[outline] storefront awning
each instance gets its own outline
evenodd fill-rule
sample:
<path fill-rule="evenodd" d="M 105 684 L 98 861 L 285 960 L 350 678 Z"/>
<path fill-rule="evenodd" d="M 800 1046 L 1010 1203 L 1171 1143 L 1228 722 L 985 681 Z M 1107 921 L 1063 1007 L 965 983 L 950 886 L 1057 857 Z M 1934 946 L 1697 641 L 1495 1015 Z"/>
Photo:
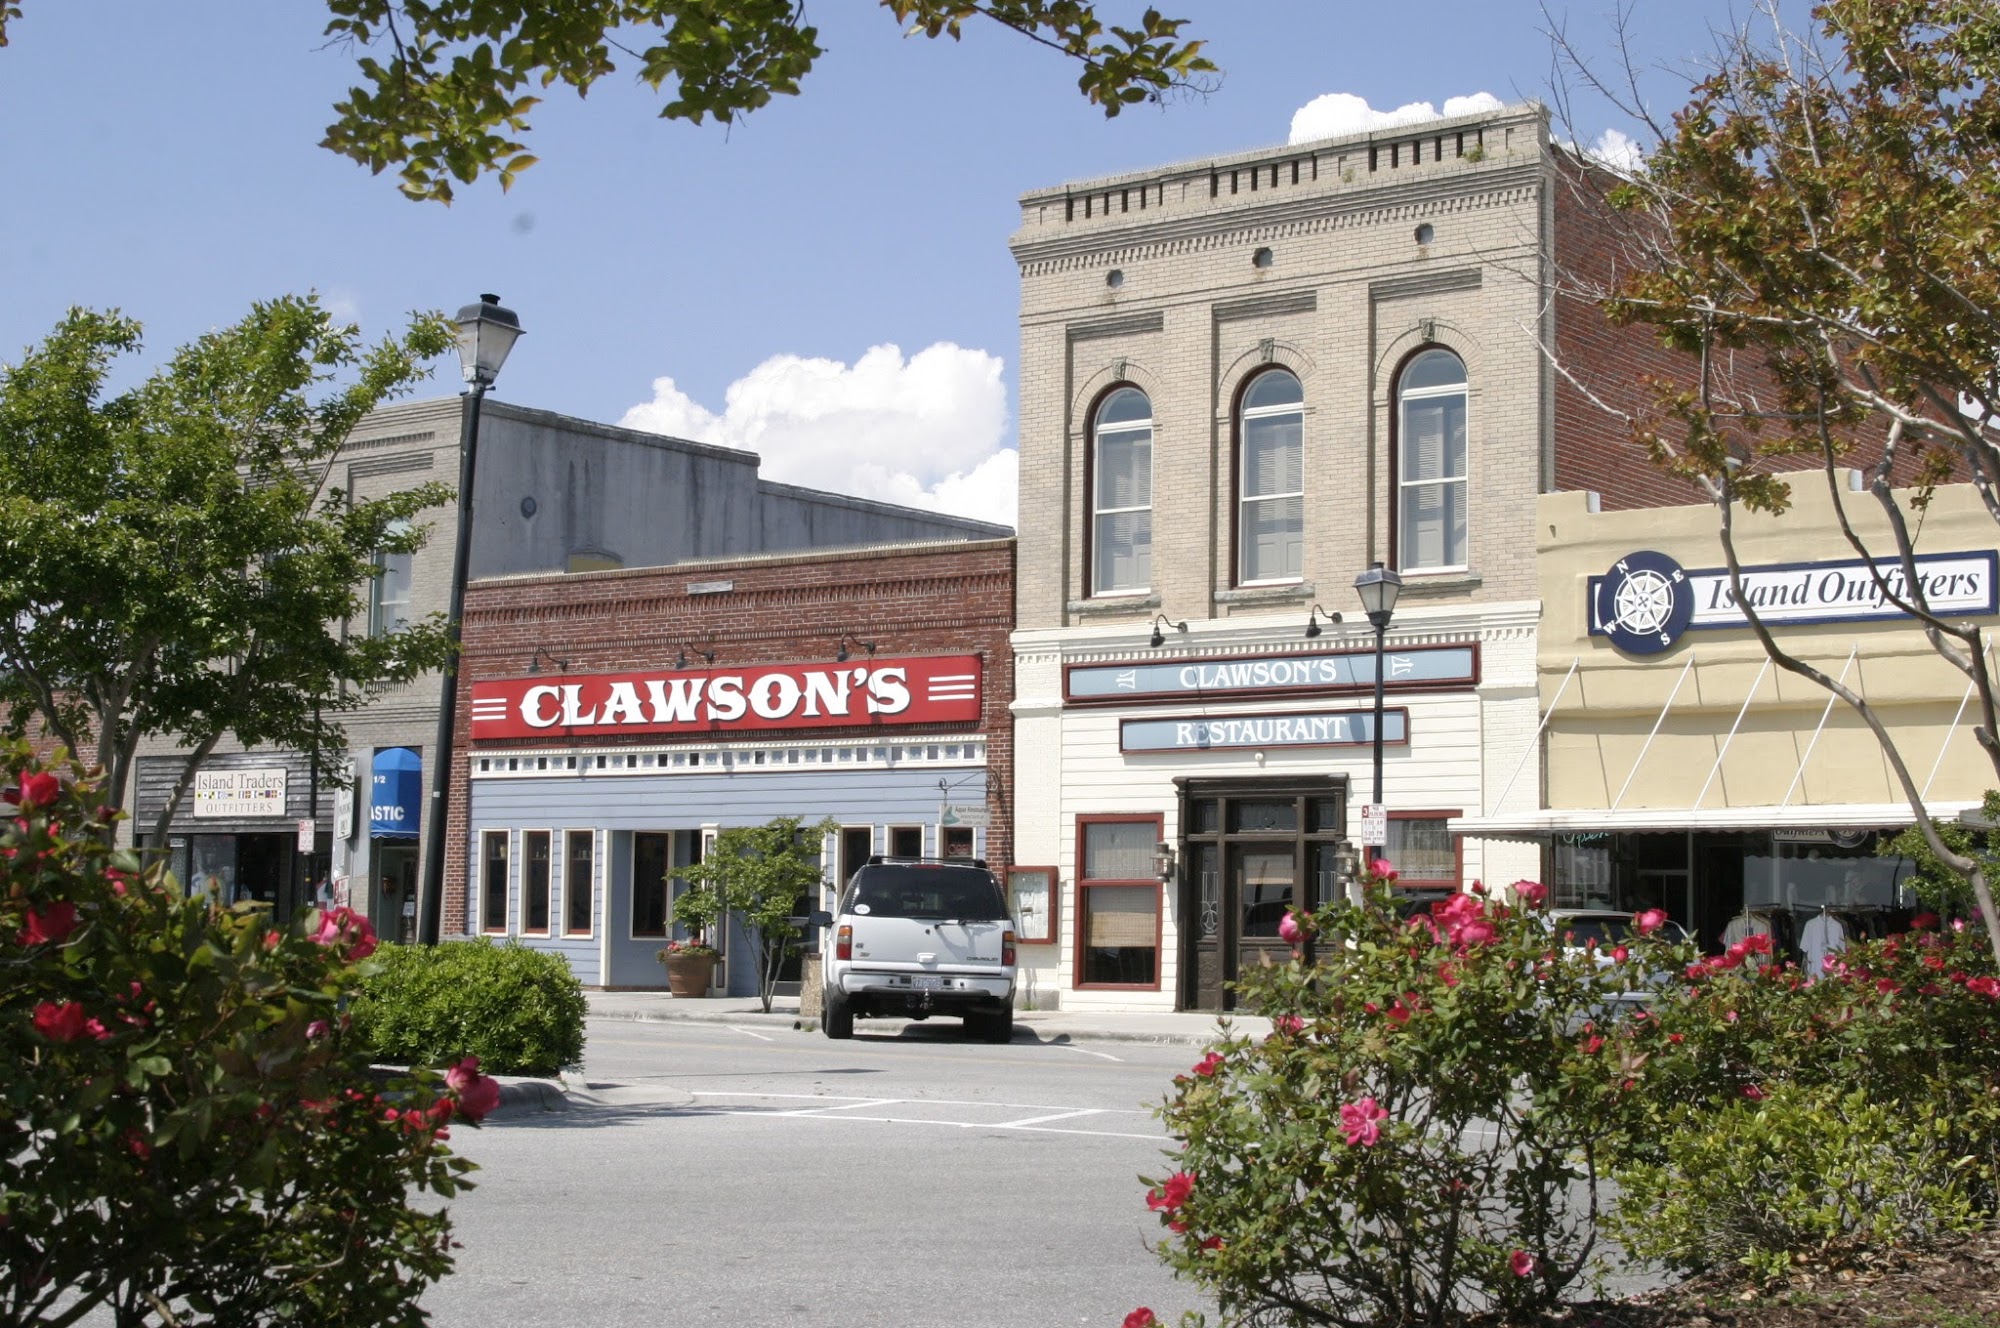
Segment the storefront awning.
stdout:
<path fill-rule="evenodd" d="M 1908 803 L 1899 803 L 1837 804 L 1703 808 L 1553 809 L 1451 819 L 1450 832 L 1475 837 L 1537 840 L 1575 833 L 1776 830 L 1817 828 L 1840 829 L 1902 828 L 1915 822 Z M 1980 805 L 1973 801 L 1933 801 L 1926 805 L 1934 819 L 1949 820 Z"/>
<path fill-rule="evenodd" d="M 422 800 L 422 758 L 409 748 L 396 747 L 379 750 L 373 759 L 371 784 L 370 837 L 380 839 L 415 839 L 419 837 Z"/>

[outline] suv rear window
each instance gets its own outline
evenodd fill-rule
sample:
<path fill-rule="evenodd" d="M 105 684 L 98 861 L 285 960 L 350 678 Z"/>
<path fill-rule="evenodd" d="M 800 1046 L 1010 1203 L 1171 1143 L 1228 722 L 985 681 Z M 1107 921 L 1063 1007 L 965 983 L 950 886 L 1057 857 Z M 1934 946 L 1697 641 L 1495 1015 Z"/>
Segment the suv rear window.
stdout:
<path fill-rule="evenodd" d="M 1006 920 L 1005 903 L 991 875 L 974 869 L 942 867 L 912 867 L 865 868 L 855 877 L 846 911 L 859 911 L 864 908 L 870 916 L 989 921 Z"/>

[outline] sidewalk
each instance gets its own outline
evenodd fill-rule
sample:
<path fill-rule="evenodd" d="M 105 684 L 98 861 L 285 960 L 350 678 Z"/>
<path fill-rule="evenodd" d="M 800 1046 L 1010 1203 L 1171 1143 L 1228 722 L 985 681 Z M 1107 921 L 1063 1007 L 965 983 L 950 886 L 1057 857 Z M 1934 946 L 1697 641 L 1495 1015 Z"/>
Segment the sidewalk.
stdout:
<path fill-rule="evenodd" d="M 1016 1010 L 1014 1041 L 1142 1043 L 1199 1047 L 1219 1036 L 1217 1017 L 1209 1013 L 1047 1011 Z M 778 997 L 767 1015 L 756 997 L 675 998 L 663 992 L 615 992 L 589 991 L 585 993 L 590 1018 L 654 1022 L 688 1021 L 790 1029 L 820 1037 L 819 1028 L 800 1023 L 798 997 Z M 871 1018 L 857 1021 L 857 1032 L 896 1036 L 917 1021 L 897 1018 Z M 1268 1018 L 1232 1015 L 1231 1028 L 1239 1033 L 1261 1038 L 1271 1030 Z M 940 1015 L 933 1025 L 951 1026 L 958 1020 Z"/>

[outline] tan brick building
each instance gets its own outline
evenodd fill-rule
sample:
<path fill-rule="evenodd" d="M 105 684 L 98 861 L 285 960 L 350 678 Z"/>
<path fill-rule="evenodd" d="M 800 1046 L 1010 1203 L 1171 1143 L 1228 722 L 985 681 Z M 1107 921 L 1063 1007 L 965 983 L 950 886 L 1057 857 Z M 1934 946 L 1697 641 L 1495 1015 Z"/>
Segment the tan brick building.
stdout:
<path fill-rule="evenodd" d="M 1535 747 L 1536 501 L 1544 491 L 1591 487 L 1613 507 L 1689 501 L 1689 489 L 1660 477 L 1543 353 L 1550 347 L 1579 380 L 1636 391 L 1636 370 L 1665 363 L 1646 332 L 1609 329 L 1589 304 L 1558 299 L 1552 274 L 1566 259 L 1601 273 L 1613 254 L 1541 107 L 1529 106 L 1068 184 L 1027 194 L 1011 245 L 1022 277 L 1015 861 L 1050 867 L 1059 901 L 1055 942 L 1039 953 L 1043 987 L 1069 1006 L 1214 1007 L 1227 1003 L 1221 983 L 1271 949 L 1283 909 L 1336 890 L 1335 850 L 1362 840 L 1356 807 L 1369 797 L 1375 641 L 1351 585 L 1376 560 L 1400 572 L 1404 588 L 1388 636 L 1385 784 L 1389 847 L 1407 879 L 1440 887 L 1533 874 L 1538 855 L 1520 845 L 1450 837 L 1449 818 L 1482 815 Z M 1512 801 L 1534 806 L 1540 790 L 1534 772 L 1513 782 Z"/>

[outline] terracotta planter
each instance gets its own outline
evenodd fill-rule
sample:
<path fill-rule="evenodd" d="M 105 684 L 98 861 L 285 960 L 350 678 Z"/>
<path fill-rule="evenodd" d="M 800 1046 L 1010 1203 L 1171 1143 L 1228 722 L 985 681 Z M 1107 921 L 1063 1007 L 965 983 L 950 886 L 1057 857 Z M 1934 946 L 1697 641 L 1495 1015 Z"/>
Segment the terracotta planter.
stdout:
<path fill-rule="evenodd" d="M 670 993 L 674 997 L 701 997 L 707 994 L 717 960 L 713 955 L 690 954 L 686 955 L 670 955 L 662 961 L 666 969 Z"/>

